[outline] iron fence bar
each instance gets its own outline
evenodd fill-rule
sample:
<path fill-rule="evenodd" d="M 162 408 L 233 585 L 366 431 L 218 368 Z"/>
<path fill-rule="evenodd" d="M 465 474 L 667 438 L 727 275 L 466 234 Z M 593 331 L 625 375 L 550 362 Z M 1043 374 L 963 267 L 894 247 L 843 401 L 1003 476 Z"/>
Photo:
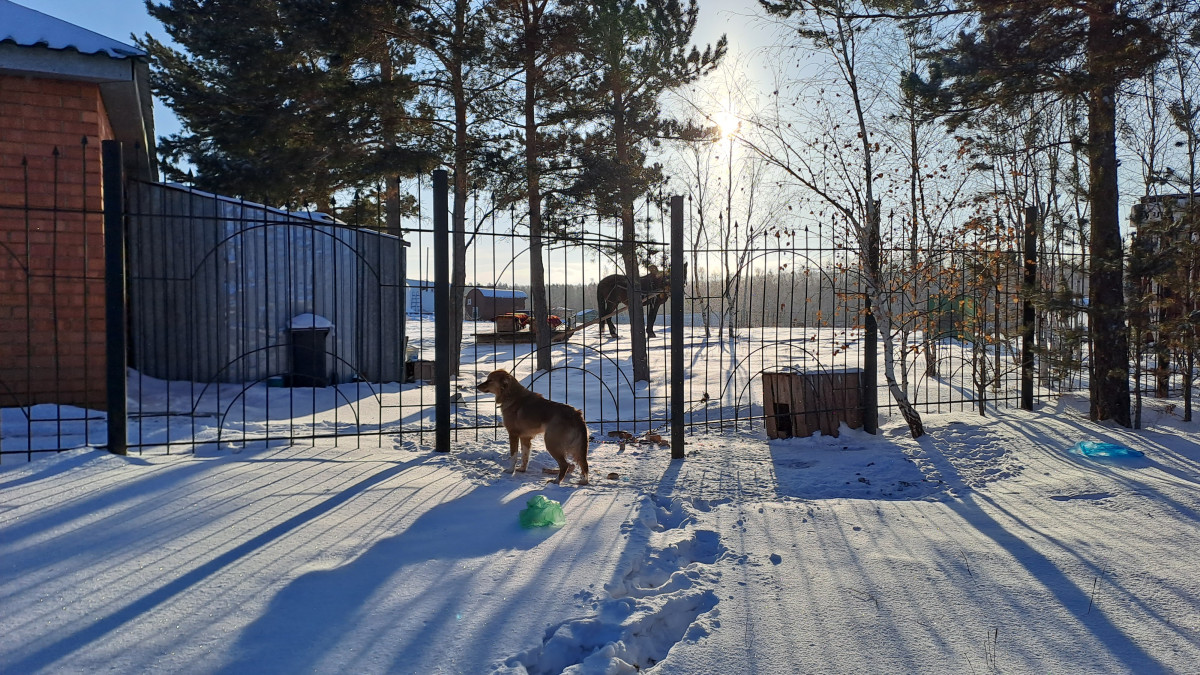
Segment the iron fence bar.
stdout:
<path fill-rule="evenodd" d="M 1021 396 L 1020 407 L 1025 410 L 1033 410 L 1034 353 L 1033 348 L 1035 313 L 1033 296 L 1037 275 L 1037 247 L 1036 224 L 1038 216 L 1038 209 L 1035 205 L 1025 209 L 1024 240 L 1024 259 L 1023 282 L 1025 298 L 1023 305 L 1022 329 L 1021 378 Z"/>
<path fill-rule="evenodd" d="M 685 276 L 683 242 L 683 196 L 672 196 L 670 200 L 671 222 L 671 308 L 670 312 L 671 330 L 670 340 L 671 348 L 670 368 L 671 378 L 671 451 L 673 460 L 685 458 L 684 443 L 684 367 L 683 348 L 684 314 L 683 309 Z"/>
<path fill-rule="evenodd" d="M 863 413 L 864 431 L 870 434 L 876 434 L 878 430 L 878 326 L 872 303 L 870 282 L 868 282 L 864 302 L 865 309 L 863 358 L 864 382 Z M 871 205 L 866 264 L 877 279 L 880 266 L 879 215 L 878 211 L 879 205 L 876 203 Z"/>
<path fill-rule="evenodd" d="M 127 454 L 126 296 L 124 208 L 124 182 L 122 148 L 119 141 L 106 140 L 102 142 L 103 201 L 105 236 L 106 348 L 107 448 L 111 453 L 122 455 Z"/>
<path fill-rule="evenodd" d="M 85 212 L 80 223 L 83 236 L 82 247 L 84 270 L 83 275 L 85 287 L 91 285 L 92 268 L 89 253 L 89 225 L 92 221 L 86 213 L 89 195 L 88 189 L 87 172 L 88 167 L 87 136 L 83 135 L 80 142 L 81 151 L 82 205 Z M 84 333 L 84 366 L 83 371 L 89 378 L 93 371 L 92 332 L 89 327 Z M 90 293 L 86 290 L 82 292 L 83 298 L 83 326 L 90 327 Z M 84 397 L 84 410 L 91 410 L 95 408 L 94 392 L 92 387 L 86 387 Z M 89 415 L 84 412 L 84 443 L 89 446 L 92 441 L 92 426 L 87 419 Z"/>
<path fill-rule="evenodd" d="M 435 341 L 435 442 L 437 451 L 446 452 L 450 451 L 451 429 L 450 388 L 450 320 L 450 281 L 448 195 L 448 172 L 444 169 L 433 171 L 433 198 L 435 281 L 434 285 Z"/>

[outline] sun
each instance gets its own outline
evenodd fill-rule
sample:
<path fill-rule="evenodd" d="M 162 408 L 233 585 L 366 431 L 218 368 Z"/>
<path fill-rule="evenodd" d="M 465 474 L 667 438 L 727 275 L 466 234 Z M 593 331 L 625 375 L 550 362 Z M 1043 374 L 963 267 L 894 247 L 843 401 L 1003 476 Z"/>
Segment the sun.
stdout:
<path fill-rule="evenodd" d="M 722 139 L 728 139 L 734 137 L 740 129 L 741 121 L 736 114 L 729 110 L 722 110 L 712 115 L 712 121 L 716 124 Z"/>

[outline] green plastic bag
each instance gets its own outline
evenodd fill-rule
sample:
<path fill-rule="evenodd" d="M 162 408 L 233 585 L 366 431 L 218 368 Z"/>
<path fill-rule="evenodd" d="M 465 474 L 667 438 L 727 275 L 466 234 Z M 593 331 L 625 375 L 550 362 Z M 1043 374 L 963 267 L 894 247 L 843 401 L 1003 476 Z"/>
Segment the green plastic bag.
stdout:
<path fill-rule="evenodd" d="M 526 529 L 538 527 L 564 525 L 565 517 L 560 503 L 539 494 L 527 501 L 527 507 L 520 512 L 520 524 Z"/>

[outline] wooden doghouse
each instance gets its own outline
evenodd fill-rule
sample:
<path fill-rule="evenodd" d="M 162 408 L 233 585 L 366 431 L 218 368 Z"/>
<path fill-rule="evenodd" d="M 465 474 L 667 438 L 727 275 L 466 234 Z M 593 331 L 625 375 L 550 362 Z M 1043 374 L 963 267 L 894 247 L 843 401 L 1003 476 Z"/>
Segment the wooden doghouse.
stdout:
<path fill-rule="evenodd" d="M 803 373 L 780 372 L 764 373 L 762 377 L 765 424 L 768 438 L 808 437 L 819 430 L 824 435 L 838 437 L 841 422 L 851 428 L 862 428 L 863 422 L 862 372 L 857 369 L 837 372 Z"/>
<path fill-rule="evenodd" d="M 407 362 L 409 379 L 408 382 L 432 382 L 435 380 L 436 362 L 431 360 L 415 360 Z"/>

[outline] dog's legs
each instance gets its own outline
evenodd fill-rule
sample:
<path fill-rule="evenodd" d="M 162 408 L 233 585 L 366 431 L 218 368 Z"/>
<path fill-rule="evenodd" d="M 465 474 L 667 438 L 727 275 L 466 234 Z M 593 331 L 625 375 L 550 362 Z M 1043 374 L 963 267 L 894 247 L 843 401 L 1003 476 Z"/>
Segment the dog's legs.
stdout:
<path fill-rule="evenodd" d="M 580 480 L 579 480 L 578 485 L 588 485 L 588 475 L 589 471 L 586 454 L 588 449 L 586 443 L 585 443 L 579 452 L 576 458 L 578 464 L 581 472 Z"/>
<path fill-rule="evenodd" d="M 526 472 L 531 452 L 532 437 L 521 438 L 522 450 L 522 460 L 520 466 L 519 471 Z"/>
<path fill-rule="evenodd" d="M 516 469 L 518 444 L 519 436 L 515 433 L 510 432 L 510 464 L 509 473 L 515 475 Z"/>
<path fill-rule="evenodd" d="M 559 472 L 557 477 L 552 482 L 555 484 L 560 484 L 572 466 L 567 461 L 565 457 L 563 458 L 555 457 L 555 458 L 559 465 Z"/>

